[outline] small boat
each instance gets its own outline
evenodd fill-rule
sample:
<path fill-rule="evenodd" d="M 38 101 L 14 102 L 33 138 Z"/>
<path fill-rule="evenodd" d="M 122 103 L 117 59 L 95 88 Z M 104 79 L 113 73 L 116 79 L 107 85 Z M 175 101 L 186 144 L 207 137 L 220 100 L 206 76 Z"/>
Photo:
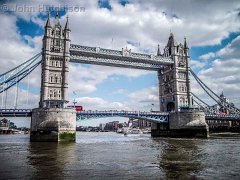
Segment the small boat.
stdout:
<path fill-rule="evenodd" d="M 123 133 L 123 129 L 121 128 L 119 128 L 119 130 L 118 128 L 116 132 L 119 133 Z"/>
<path fill-rule="evenodd" d="M 151 133 L 151 130 L 149 129 L 145 129 L 141 131 L 143 132 L 141 133 L 146 134 Z"/>
<path fill-rule="evenodd" d="M 141 134 L 143 132 L 139 129 L 133 129 L 129 132 L 132 134 Z"/>

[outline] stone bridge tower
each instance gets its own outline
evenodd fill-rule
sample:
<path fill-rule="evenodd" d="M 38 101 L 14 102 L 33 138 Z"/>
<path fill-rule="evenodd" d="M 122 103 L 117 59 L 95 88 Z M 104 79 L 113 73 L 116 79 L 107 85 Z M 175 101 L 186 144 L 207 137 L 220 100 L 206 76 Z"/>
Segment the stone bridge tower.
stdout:
<path fill-rule="evenodd" d="M 64 108 L 64 104 L 67 100 L 68 78 L 69 67 L 70 53 L 69 51 L 70 47 L 70 29 L 68 17 L 64 28 L 63 30 L 59 21 L 58 12 L 56 12 L 55 20 L 52 26 L 50 20 L 50 14 L 48 17 L 45 27 L 45 31 L 43 39 L 42 57 L 42 61 L 41 88 L 40 97 L 39 108 L 33 109 L 31 123 L 31 128 L 30 141 L 75 141 L 76 133 L 76 113 L 75 109 L 70 109 Z"/>
<path fill-rule="evenodd" d="M 174 64 L 166 67 L 162 70 L 158 70 L 159 87 L 160 111 L 165 112 L 169 112 L 169 123 L 166 125 L 158 123 L 153 124 L 151 132 L 152 136 L 177 137 L 208 137 L 209 132 L 208 130 L 208 126 L 205 121 L 205 114 L 194 109 L 193 104 L 193 100 L 191 94 L 189 72 L 190 74 L 189 54 L 189 50 L 185 37 L 184 43 L 177 44 L 174 39 L 174 35 L 171 33 L 167 44 L 164 50 L 163 54 L 161 54 L 159 48 L 157 54 L 158 56 L 171 57 L 174 62 Z"/>
<path fill-rule="evenodd" d="M 190 107 L 193 105 L 190 86 L 190 80 L 189 75 L 190 71 L 189 60 L 190 60 L 189 55 L 189 49 L 185 38 L 184 44 L 177 44 L 174 39 L 174 35 L 171 33 L 166 47 L 164 49 L 162 56 L 168 57 L 171 56 L 175 64 L 165 67 L 162 71 L 158 71 L 158 75 L 160 86 L 159 84 L 160 105 L 160 109 L 162 112 L 171 111 L 178 111 L 180 107 Z"/>
<path fill-rule="evenodd" d="M 43 108 L 47 107 L 59 107 L 63 109 L 64 103 L 67 99 L 68 78 L 68 73 L 69 69 L 68 65 L 70 58 L 70 54 L 69 50 L 70 46 L 70 30 L 68 18 L 64 29 L 63 30 L 61 26 L 59 20 L 58 13 L 56 13 L 55 20 L 53 26 L 51 25 L 49 16 L 45 27 L 45 33 L 43 38 L 42 61 L 41 89 L 39 106 Z"/>

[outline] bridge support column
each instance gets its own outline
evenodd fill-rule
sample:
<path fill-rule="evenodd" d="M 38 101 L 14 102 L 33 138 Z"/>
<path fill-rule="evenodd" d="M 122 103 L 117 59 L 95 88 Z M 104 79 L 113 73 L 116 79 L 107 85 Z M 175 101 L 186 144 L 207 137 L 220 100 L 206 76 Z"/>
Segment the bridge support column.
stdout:
<path fill-rule="evenodd" d="M 152 137 L 176 137 L 174 138 L 187 137 L 191 138 L 194 137 L 205 138 L 209 137 L 209 129 L 207 124 L 205 120 L 205 116 L 204 112 L 194 112 L 189 111 L 185 112 L 178 112 L 170 113 L 169 116 L 169 122 L 168 126 L 163 127 L 163 125 L 157 124 L 152 125 L 152 128 L 151 133 Z"/>
<path fill-rule="evenodd" d="M 75 142 L 76 136 L 76 112 L 74 109 L 52 108 L 35 108 L 37 109 L 33 109 L 32 113 L 31 126 L 30 141 L 46 141 L 55 142 L 62 141 Z"/>

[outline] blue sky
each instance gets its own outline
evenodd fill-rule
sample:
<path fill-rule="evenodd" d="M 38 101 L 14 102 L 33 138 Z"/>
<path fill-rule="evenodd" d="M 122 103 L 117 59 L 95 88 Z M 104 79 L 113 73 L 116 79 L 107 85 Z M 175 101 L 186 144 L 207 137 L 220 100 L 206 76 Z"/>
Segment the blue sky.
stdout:
<path fill-rule="evenodd" d="M 38 9 L 40 4 L 52 6 L 66 5 L 70 8 L 82 7 L 85 11 L 73 12 L 69 10 L 59 12 L 60 22 L 64 28 L 67 16 L 69 16 L 71 31 L 72 43 L 83 45 L 119 49 L 126 46 L 136 52 L 146 52 L 155 54 L 159 43 L 162 51 L 167 42 L 171 30 L 174 34 L 175 40 L 180 44 L 186 35 L 190 49 L 191 67 L 205 83 L 218 94 L 224 91 L 225 95 L 233 100 L 239 97 L 240 84 L 239 57 L 238 49 L 240 44 L 240 5 L 239 1 L 233 1 L 226 3 L 226 1 L 211 1 L 206 8 L 205 1 L 191 2 L 184 0 L 181 4 L 177 1 L 111 1 L 96 0 L 87 2 L 61 1 L 37 1 L 25 3 L 22 1 L 2 2 L 1 6 L 8 6 L 8 11 L 0 11 L 0 18 L 3 26 L 0 30 L 0 60 L 2 64 L 0 68 L 0 74 L 28 59 L 32 56 L 41 51 L 42 39 L 47 13 Z M 158 83 L 156 72 L 88 65 L 71 64 L 69 78 L 69 101 L 75 99 L 86 109 L 111 109 L 142 110 L 159 109 L 158 96 Z M 40 77 L 40 67 L 31 74 L 29 80 L 30 84 L 29 107 L 37 107 L 39 99 Z M 192 79 L 192 91 L 207 102 L 214 104 Z M 20 86 L 22 95 L 19 99 L 21 105 L 26 103 L 27 78 Z M 12 10 L 16 6 L 35 7 L 35 12 L 21 12 Z M 13 105 L 14 90 L 12 90 L 8 98 L 9 106 Z M 53 23 L 55 12 L 51 10 L 51 23 Z M 240 103 L 235 100 L 236 106 Z"/>

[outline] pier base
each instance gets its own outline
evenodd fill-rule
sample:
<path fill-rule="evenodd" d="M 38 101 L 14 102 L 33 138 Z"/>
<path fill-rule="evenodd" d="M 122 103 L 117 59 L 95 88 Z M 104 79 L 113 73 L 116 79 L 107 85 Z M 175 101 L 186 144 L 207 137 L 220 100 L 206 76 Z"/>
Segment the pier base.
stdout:
<path fill-rule="evenodd" d="M 76 112 L 74 109 L 52 108 L 35 108 L 37 109 L 33 109 L 32 114 L 31 124 L 30 141 L 35 141 L 40 142 L 38 141 L 49 142 L 68 141 L 75 142 L 76 136 Z"/>
<path fill-rule="evenodd" d="M 204 138 L 208 138 L 209 136 L 209 129 L 207 124 L 205 120 L 205 116 L 204 112 L 194 112 L 188 111 L 190 112 L 178 112 L 170 113 L 169 116 L 169 124 L 167 125 L 157 123 L 153 123 L 152 125 L 151 132 L 152 137 L 172 137 L 176 138 L 187 137 L 191 138 L 193 137 Z"/>

